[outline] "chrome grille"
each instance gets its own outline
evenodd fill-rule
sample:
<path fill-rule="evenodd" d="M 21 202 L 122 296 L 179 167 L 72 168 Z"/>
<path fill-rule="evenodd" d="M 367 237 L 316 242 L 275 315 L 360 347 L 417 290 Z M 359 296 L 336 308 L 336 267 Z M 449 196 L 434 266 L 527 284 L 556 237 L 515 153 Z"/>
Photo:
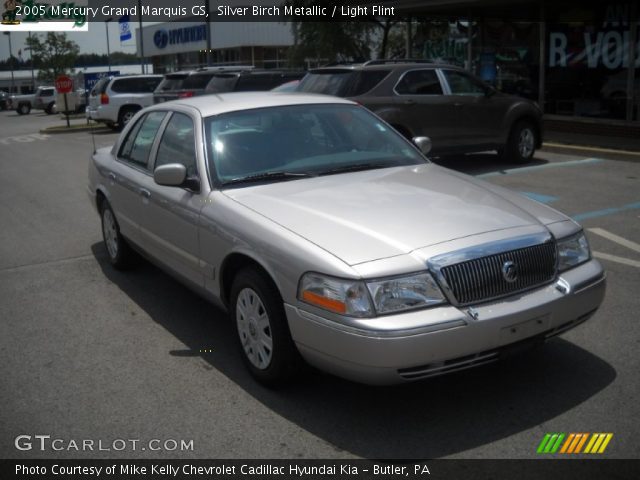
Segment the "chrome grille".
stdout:
<path fill-rule="evenodd" d="M 554 242 L 548 242 L 543 244 L 518 249 L 474 259 L 443 267 L 441 272 L 458 304 L 463 305 L 485 301 L 520 292 L 542 285 L 551 281 L 555 278 L 556 268 L 556 246 Z M 506 262 L 513 262 L 517 271 L 517 277 L 511 282 L 507 281 L 503 272 L 503 267 Z"/>

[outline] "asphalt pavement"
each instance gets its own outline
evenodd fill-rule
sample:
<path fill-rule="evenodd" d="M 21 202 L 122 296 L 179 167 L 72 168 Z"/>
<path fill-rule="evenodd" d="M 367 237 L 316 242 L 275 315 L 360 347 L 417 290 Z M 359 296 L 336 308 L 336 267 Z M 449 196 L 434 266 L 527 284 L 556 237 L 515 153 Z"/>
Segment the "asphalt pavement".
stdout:
<path fill-rule="evenodd" d="M 539 349 L 494 365 L 408 385 L 379 388 L 359 385 L 312 371 L 297 384 L 275 391 L 256 385 L 243 368 L 226 315 L 145 261 L 128 273 L 117 272 L 107 263 L 98 218 L 86 195 L 87 166 L 93 147 L 111 145 L 118 135 L 105 129 L 92 136 L 87 132 L 59 135 L 40 134 L 40 130 L 62 121 L 41 112 L 22 117 L 10 111 L 0 113 L 0 458 L 383 458 L 535 458 L 539 443 L 547 432 L 613 432 L 606 458 L 639 458 L 640 418 L 640 321 L 640 163 L 637 158 L 590 151 L 576 153 L 538 152 L 533 163 L 524 167 L 504 163 L 491 153 L 436 161 L 522 193 L 579 219 L 586 228 L 593 250 L 608 271 L 608 290 L 603 306 L 591 320 Z M 91 440 L 93 449 L 70 447 Z"/>

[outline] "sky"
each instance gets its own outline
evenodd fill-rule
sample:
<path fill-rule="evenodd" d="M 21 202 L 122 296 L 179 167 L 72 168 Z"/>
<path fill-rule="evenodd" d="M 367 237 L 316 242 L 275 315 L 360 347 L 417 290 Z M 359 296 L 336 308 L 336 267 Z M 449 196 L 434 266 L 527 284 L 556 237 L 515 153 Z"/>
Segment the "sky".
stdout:
<path fill-rule="evenodd" d="M 66 32 L 68 39 L 75 41 L 80 47 L 80 53 L 88 53 L 107 54 L 105 23 L 95 22 L 88 22 L 88 32 Z M 131 23 L 130 25 L 133 38 L 124 42 L 121 44 L 119 38 L 119 27 L 116 21 L 107 23 L 109 30 L 109 46 L 111 52 L 118 51 L 136 54 L 135 32 L 137 28 L 137 24 Z M 29 59 L 29 55 L 25 48 L 25 40 L 28 36 L 28 32 L 13 32 L 11 36 L 12 52 L 14 56 L 18 57 L 18 50 L 22 49 L 22 57 L 25 61 Z M 0 34 L 0 60 L 6 60 L 9 56 L 9 41 L 7 35 Z M 45 33 L 39 33 L 41 36 Z"/>

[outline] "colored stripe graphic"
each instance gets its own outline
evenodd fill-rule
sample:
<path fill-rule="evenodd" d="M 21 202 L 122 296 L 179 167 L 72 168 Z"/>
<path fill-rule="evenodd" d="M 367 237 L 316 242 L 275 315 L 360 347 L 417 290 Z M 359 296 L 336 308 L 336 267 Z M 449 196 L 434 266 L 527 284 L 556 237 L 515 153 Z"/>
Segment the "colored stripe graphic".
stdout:
<path fill-rule="evenodd" d="M 613 436 L 613 433 L 571 433 L 567 434 L 563 433 L 546 433 L 537 449 L 537 454 L 553 454 L 557 453 L 564 454 L 578 454 L 582 453 L 589 454 L 602 454 L 606 449 Z"/>

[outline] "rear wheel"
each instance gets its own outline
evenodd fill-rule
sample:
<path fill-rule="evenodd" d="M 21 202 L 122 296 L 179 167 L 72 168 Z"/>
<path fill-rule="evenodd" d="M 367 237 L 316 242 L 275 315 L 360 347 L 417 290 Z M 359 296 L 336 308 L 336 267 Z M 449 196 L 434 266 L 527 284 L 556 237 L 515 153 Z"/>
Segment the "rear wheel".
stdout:
<path fill-rule="evenodd" d="M 119 113 L 118 118 L 118 123 L 120 128 L 124 128 L 129 122 L 137 112 L 139 109 L 131 107 L 127 108 L 123 108 Z"/>
<path fill-rule="evenodd" d="M 107 201 L 104 200 L 101 207 L 101 219 L 103 238 L 110 263 L 117 269 L 127 269 L 131 264 L 131 260 L 132 252 L 125 239 L 121 235 L 118 224 L 112 209 Z"/>
<path fill-rule="evenodd" d="M 282 299 L 277 289 L 266 275 L 254 268 L 245 268 L 236 275 L 231 290 L 230 314 L 234 322 L 243 360 L 253 377 L 264 385 L 273 386 L 284 383 L 289 380 L 299 371 L 302 360 L 291 338 L 286 318 Z"/>
<path fill-rule="evenodd" d="M 503 155 L 506 161 L 522 164 L 530 162 L 534 155 L 537 143 L 537 132 L 533 124 L 528 121 L 523 120 L 515 123 L 511 130 Z"/>
<path fill-rule="evenodd" d="M 52 114 L 57 113 L 57 108 L 55 102 L 51 102 L 45 109 L 45 112 L 48 114 Z"/>
<path fill-rule="evenodd" d="M 17 110 L 18 114 L 23 115 L 29 114 L 31 109 L 31 106 L 27 103 L 23 103 L 18 105 Z"/>

